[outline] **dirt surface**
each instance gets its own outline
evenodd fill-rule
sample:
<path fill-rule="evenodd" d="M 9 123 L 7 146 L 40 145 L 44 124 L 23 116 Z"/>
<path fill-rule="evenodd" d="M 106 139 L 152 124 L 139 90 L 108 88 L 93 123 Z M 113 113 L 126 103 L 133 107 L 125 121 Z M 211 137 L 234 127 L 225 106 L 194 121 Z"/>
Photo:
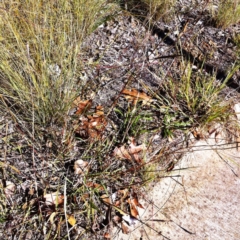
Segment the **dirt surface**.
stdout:
<path fill-rule="evenodd" d="M 138 223 L 136 229 L 132 231 L 130 235 L 119 234 L 115 239 L 129 239 L 133 240 L 146 239 L 180 239 L 193 240 L 214 239 L 219 240 L 223 239 L 236 240 L 240 238 L 238 227 L 240 219 L 239 205 L 240 199 L 240 195 L 238 190 L 240 186 L 240 154 L 233 145 L 225 144 L 224 146 L 224 141 L 216 143 L 213 137 L 205 141 L 198 141 L 194 146 L 175 167 L 168 177 L 163 179 L 152 187 L 146 191 L 145 199 L 141 199 L 141 203 L 145 206 L 140 219 L 145 223 L 142 225 Z"/>
<path fill-rule="evenodd" d="M 232 26 L 226 29 L 216 28 L 210 14 L 210 9 L 211 5 L 198 1 L 178 1 L 176 11 L 177 15 L 170 21 L 166 22 L 158 22 L 151 25 L 136 17 L 130 16 L 127 13 L 119 12 L 119 16 L 101 25 L 89 38 L 83 46 L 83 50 L 86 61 L 85 69 L 82 79 L 87 82 L 91 82 L 92 91 L 98 90 L 98 93 L 93 100 L 106 106 L 112 104 L 115 99 L 114 97 L 125 85 L 135 87 L 142 89 L 148 87 L 154 90 L 158 90 L 166 77 L 177 77 L 179 73 L 182 60 L 190 61 L 193 65 L 194 72 L 203 68 L 206 74 L 212 74 L 216 73 L 218 80 L 224 80 L 235 62 L 239 61 L 239 55 L 236 47 L 233 41 L 233 37 L 240 32 L 239 25 Z M 235 90 L 239 88 L 238 81 L 240 76 L 239 69 L 227 84 Z M 129 80 L 129 77 L 133 75 L 133 79 Z"/>

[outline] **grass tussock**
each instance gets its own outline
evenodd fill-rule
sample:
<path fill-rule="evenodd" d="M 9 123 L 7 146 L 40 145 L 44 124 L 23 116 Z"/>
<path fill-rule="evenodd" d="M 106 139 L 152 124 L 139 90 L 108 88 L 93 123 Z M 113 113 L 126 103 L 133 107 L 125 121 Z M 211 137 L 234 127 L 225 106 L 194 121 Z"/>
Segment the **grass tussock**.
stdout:
<path fill-rule="evenodd" d="M 237 53 L 239 57 L 240 55 L 240 34 L 234 34 L 233 39 L 233 40 L 237 47 Z"/>
<path fill-rule="evenodd" d="M 229 74 L 223 82 L 216 81 L 216 76 L 205 76 L 202 71 L 194 72 L 192 64 L 183 62 L 181 65 L 181 72 L 179 76 L 170 77 L 165 80 L 162 86 L 160 93 L 157 97 L 157 104 L 160 108 L 160 112 L 163 114 L 162 123 L 162 131 L 164 136 L 168 137 L 172 137 L 174 131 L 179 129 L 188 131 L 195 128 L 199 127 L 203 128 L 215 122 L 226 122 L 229 117 L 232 113 L 231 106 L 231 102 L 224 101 L 221 96 L 221 92 L 232 75 L 236 71 L 237 67 L 233 68 L 232 72 Z"/>
<path fill-rule="evenodd" d="M 131 0 L 129 1 L 120 1 L 120 6 L 131 14 L 140 19 L 143 20 L 150 22 L 150 23 L 155 22 L 161 19 L 165 21 L 169 20 L 169 19 L 172 15 L 174 11 L 174 7 L 176 2 L 175 0 L 145 0 L 139 1 L 135 0 Z"/>
<path fill-rule="evenodd" d="M 154 21 L 158 21 L 160 19 L 168 20 L 171 16 L 173 12 L 173 8 L 175 5 L 176 1 L 174 0 L 144 0 L 143 2 L 148 5 L 149 11 L 149 15 Z"/>
<path fill-rule="evenodd" d="M 2 1 L 0 4 L 0 12 L 1 16 L 0 27 L 0 37 L 1 55 L 0 59 L 1 79 L 1 85 L 0 90 L 2 103 L 6 110 L 21 117 L 25 120 L 31 121 L 34 118 L 35 123 L 46 125 L 51 123 L 62 122 L 65 115 L 72 101 L 79 92 L 81 88 L 81 82 L 77 82 L 79 74 L 81 70 L 81 60 L 79 59 L 80 47 L 83 39 L 95 28 L 97 23 L 106 15 L 107 7 L 105 1 L 88 1 L 84 0 L 76 1 L 67 1 L 63 0 L 47 1 L 38 0 L 36 1 Z"/>
<path fill-rule="evenodd" d="M 226 28 L 234 24 L 238 24 L 240 21 L 240 1 L 238 0 L 220 0 L 219 3 L 218 8 L 214 11 L 213 12 L 213 16 L 216 23 L 216 26 L 219 27 Z"/>

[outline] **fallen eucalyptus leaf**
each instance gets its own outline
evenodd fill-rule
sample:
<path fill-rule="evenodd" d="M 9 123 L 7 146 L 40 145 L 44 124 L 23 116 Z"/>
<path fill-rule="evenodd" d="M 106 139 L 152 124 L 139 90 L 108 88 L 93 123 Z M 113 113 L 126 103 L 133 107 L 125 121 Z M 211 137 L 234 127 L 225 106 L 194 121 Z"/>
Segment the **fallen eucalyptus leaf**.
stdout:
<path fill-rule="evenodd" d="M 79 175 L 83 175 L 87 173 L 88 173 L 89 169 L 89 163 L 80 159 L 80 160 L 75 161 L 74 166 L 75 173 L 74 171 L 74 173 Z"/>
<path fill-rule="evenodd" d="M 59 205 L 63 204 L 64 200 L 64 196 L 62 195 L 58 192 L 54 192 L 54 193 L 45 194 L 44 196 L 46 204 L 49 205 Z"/>
<path fill-rule="evenodd" d="M 6 181 L 6 187 L 4 188 L 4 192 L 7 198 L 9 198 L 13 195 L 14 195 L 16 188 L 15 184 L 9 181 Z"/>
<path fill-rule="evenodd" d="M 76 220 L 73 215 L 68 215 L 67 213 L 67 219 L 70 225 L 73 226 L 76 224 Z"/>

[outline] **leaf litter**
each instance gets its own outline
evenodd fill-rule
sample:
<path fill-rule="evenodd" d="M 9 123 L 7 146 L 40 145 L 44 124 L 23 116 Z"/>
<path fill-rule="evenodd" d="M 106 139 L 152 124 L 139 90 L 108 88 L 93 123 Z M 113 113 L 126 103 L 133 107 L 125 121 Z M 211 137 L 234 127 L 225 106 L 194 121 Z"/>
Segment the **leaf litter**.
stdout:
<path fill-rule="evenodd" d="M 147 149 L 145 145 L 146 144 L 142 144 L 137 146 L 136 143 L 135 139 L 132 137 L 131 136 L 129 145 L 127 148 L 123 145 L 120 147 L 116 147 L 114 150 L 114 156 L 115 156 L 121 159 L 132 161 L 134 160 L 135 162 L 139 164 L 143 164 L 144 162 L 141 156 L 141 153 Z"/>

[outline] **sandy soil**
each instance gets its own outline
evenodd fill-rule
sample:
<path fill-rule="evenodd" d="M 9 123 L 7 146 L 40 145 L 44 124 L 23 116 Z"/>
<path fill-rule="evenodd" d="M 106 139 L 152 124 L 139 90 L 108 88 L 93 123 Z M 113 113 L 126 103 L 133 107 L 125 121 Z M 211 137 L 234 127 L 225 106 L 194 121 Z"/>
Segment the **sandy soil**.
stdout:
<path fill-rule="evenodd" d="M 222 239 L 235 240 L 240 239 L 239 227 L 240 217 L 240 194 L 238 190 L 240 187 L 240 152 L 232 145 L 220 145 L 224 142 L 215 143 L 215 140 L 210 139 L 198 141 L 190 152 L 185 155 L 171 174 L 173 176 L 180 175 L 177 177 L 171 177 L 163 179 L 149 190 L 145 200 L 142 200 L 145 206 L 141 218 L 145 223 L 144 225 L 138 224 L 136 228 L 128 235 L 121 234 L 114 239 L 119 239 L 135 239 L 146 239 L 197 240 L 210 239 L 215 240 Z"/>

